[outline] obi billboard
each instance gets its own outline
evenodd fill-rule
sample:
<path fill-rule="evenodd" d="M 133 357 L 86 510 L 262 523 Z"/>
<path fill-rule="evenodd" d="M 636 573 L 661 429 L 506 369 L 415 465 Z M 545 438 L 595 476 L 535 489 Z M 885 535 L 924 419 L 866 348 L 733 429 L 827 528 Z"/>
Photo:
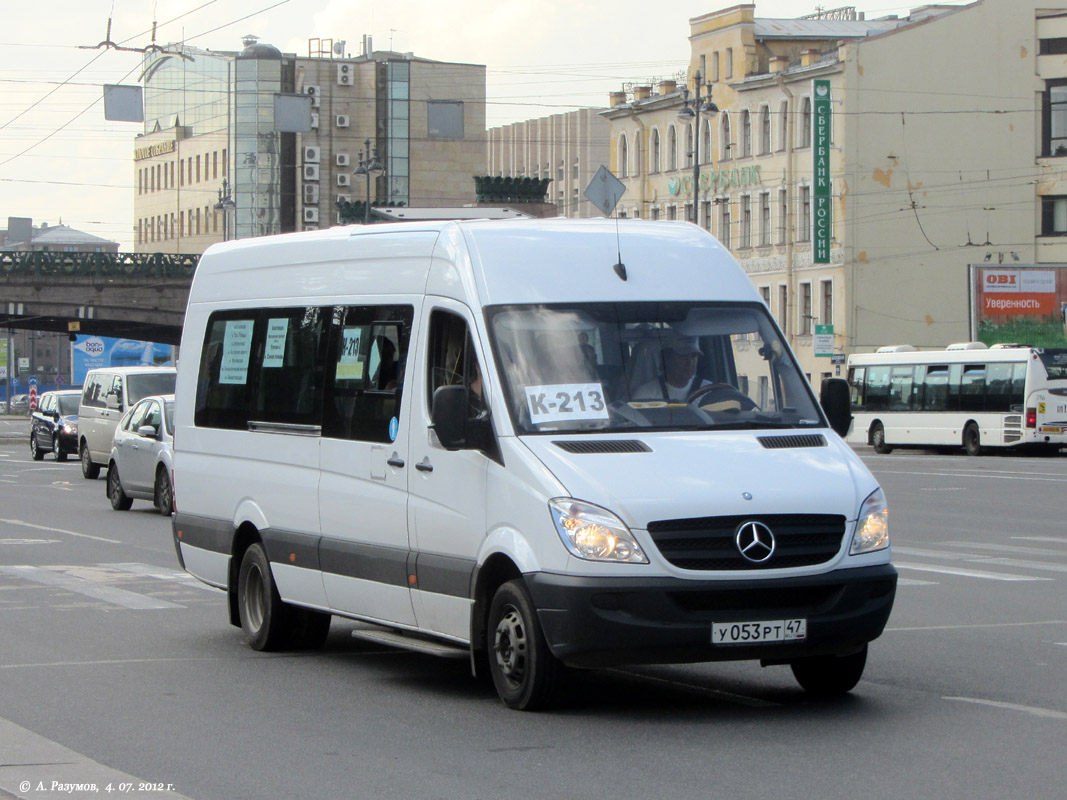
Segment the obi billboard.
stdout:
<path fill-rule="evenodd" d="M 121 366 L 161 366 L 174 364 L 174 348 L 170 345 L 135 340 L 93 336 L 78 335 L 72 346 L 72 385 L 83 385 L 86 373 L 91 369 L 102 367 Z"/>
<path fill-rule="evenodd" d="M 1009 342 L 1041 347 L 1067 347 L 1067 265 L 1029 265 L 1001 266 L 970 265 L 972 307 L 971 338 L 990 345 Z"/>

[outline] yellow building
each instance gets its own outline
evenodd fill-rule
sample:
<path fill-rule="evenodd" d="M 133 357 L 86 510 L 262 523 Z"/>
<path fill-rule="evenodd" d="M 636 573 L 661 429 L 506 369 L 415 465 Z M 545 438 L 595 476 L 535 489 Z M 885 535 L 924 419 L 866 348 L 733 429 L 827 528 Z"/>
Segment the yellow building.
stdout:
<path fill-rule="evenodd" d="M 606 117 L 611 123 L 611 168 L 628 187 L 618 209 L 622 216 L 692 220 L 695 198 L 699 223 L 731 248 L 776 316 L 813 381 L 839 372 L 829 355 L 869 350 L 891 342 L 938 348 L 972 337 L 969 266 L 986 260 L 1067 261 L 1067 210 L 1067 188 L 1056 153 L 1042 157 L 1040 98 L 1067 99 L 1067 18 L 1064 11 L 1038 12 L 1036 0 L 982 0 L 967 6 L 923 6 L 907 16 L 867 20 L 850 7 L 798 19 L 762 19 L 753 4 L 738 5 L 690 19 L 691 63 L 686 76 L 613 92 Z M 829 82 L 831 120 L 823 156 L 830 169 L 829 240 L 821 258 L 812 251 L 820 198 L 813 147 L 816 81 Z M 698 79 L 702 110 L 694 117 L 679 119 L 680 109 L 695 106 Z M 1067 156 L 1067 129 L 1059 131 Z M 1042 227 L 1062 226 L 1044 237 Z"/>

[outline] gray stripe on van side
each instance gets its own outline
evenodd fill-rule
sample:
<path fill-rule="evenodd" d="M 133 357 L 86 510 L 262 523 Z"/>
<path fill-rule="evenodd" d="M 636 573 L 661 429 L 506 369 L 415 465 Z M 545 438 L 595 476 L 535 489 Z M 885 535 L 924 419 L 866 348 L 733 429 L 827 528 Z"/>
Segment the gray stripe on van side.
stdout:
<path fill-rule="evenodd" d="M 175 535 L 181 532 L 180 542 L 197 548 L 227 555 L 232 553 L 234 530 L 232 523 L 227 521 L 182 513 L 178 511 L 175 515 L 172 525 Z"/>
<path fill-rule="evenodd" d="M 268 560 L 272 562 L 298 566 L 303 568 L 317 570 L 321 569 L 319 551 L 321 537 L 318 535 L 270 528 L 260 532 L 264 543 Z"/>
<path fill-rule="evenodd" d="M 322 571 L 343 576 L 373 581 L 395 586 L 408 586 L 408 550 L 348 541 L 323 538 L 319 544 L 320 567 Z"/>
<path fill-rule="evenodd" d="M 417 553 L 416 562 L 419 590 L 457 597 L 468 598 L 472 597 L 472 576 L 476 567 L 476 562 L 472 560 L 424 553 Z"/>

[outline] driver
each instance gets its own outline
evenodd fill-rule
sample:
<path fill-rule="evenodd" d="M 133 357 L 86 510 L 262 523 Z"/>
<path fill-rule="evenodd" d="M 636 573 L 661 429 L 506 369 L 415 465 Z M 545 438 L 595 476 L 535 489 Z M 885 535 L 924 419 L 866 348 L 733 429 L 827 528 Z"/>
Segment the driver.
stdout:
<path fill-rule="evenodd" d="M 662 348 L 663 364 L 663 373 L 658 378 L 639 386 L 634 395 L 634 400 L 661 399 L 671 402 L 686 402 L 693 391 L 711 385 L 710 381 L 697 378 L 696 373 L 698 361 L 702 353 L 696 337 L 673 334 Z"/>

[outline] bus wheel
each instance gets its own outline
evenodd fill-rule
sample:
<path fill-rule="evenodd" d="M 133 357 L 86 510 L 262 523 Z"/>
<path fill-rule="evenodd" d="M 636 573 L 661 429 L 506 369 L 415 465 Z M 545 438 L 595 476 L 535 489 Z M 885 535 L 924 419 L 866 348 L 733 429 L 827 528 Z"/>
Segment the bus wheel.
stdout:
<path fill-rule="evenodd" d="M 865 644 L 859 652 L 845 656 L 824 656 L 800 659 L 791 663 L 791 668 L 795 678 L 802 688 L 810 694 L 826 697 L 845 694 L 853 689 L 861 678 L 865 665 L 867 654 L 867 647 Z"/>
<path fill-rule="evenodd" d="M 977 423 L 971 422 L 965 428 L 963 434 L 963 443 L 966 453 L 971 456 L 978 456 L 982 454 L 983 449 L 981 443 L 980 432 Z"/>
<path fill-rule="evenodd" d="M 878 454 L 887 454 L 891 453 L 893 448 L 885 443 L 884 429 L 881 423 L 876 423 L 871 427 L 870 440 L 874 450 Z"/>
<path fill-rule="evenodd" d="M 291 645 L 291 619 L 293 609 L 281 600 L 273 580 L 269 562 L 261 545 L 256 543 L 247 548 L 242 559 L 239 573 L 237 595 L 240 621 L 249 645 L 255 650 L 266 651 L 284 649 Z"/>
<path fill-rule="evenodd" d="M 496 689 L 503 702 L 511 709 L 531 710 L 548 705 L 554 694 L 562 667 L 550 651 L 537 618 L 536 612 L 521 580 L 512 580 L 502 585 L 494 596 L 488 616 L 489 668 Z"/>

